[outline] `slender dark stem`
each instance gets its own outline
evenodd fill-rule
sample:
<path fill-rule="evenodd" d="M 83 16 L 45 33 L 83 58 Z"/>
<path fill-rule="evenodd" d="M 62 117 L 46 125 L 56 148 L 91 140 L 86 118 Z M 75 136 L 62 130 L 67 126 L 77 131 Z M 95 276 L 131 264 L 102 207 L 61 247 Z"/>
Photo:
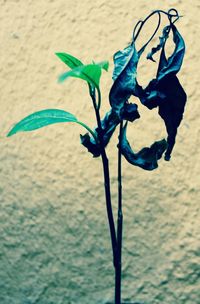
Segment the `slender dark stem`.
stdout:
<path fill-rule="evenodd" d="M 111 199 L 110 182 L 109 163 L 104 146 L 103 141 L 102 128 L 99 110 L 99 107 L 101 100 L 100 90 L 98 90 L 98 105 L 96 101 L 95 91 L 90 91 L 96 116 L 97 124 L 98 128 L 99 146 L 100 144 L 102 162 L 103 166 L 104 180 L 105 195 L 106 199 L 106 203 L 107 213 L 110 231 L 111 240 L 113 255 L 113 264 L 116 269 L 117 259 L 117 239 L 115 227 L 113 214 L 112 209 Z"/>
<path fill-rule="evenodd" d="M 133 42 L 134 40 L 135 42 L 141 30 L 145 23 L 155 12 L 154 12 L 148 16 L 144 21 L 139 21 L 136 25 L 135 29 L 134 30 L 133 36 L 135 35 L 135 37 L 133 37 Z M 157 26 L 153 34 L 152 35 L 142 48 L 138 51 L 139 53 L 143 51 L 150 42 L 153 39 L 157 32 L 160 26 L 161 18 L 160 12 L 156 12 L 158 13 L 158 17 L 159 17 Z M 136 29 L 139 24 L 140 24 L 140 26 L 138 30 L 136 36 L 135 33 Z"/>
<path fill-rule="evenodd" d="M 105 149 L 102 149 L 101 157 L 102 159 L 104 175 L 104 186 L 105 190 L 106 202 L 107 212 L 110 230 L 111 239 L 113 254 L 113 264 L 116 269 L 117 261 L 117 241 L 115 227 L 112 209 L 111 199 L 110 186 L 109 166 L 109 162 L 106 154 Z"/>
<path fill-rule="evenodd" d="M 157 32 L 160 26 L 161 20 L 161 13 L 167 15 L 168 18 L 170 22 L 171 23 L 169 24 L 174 23 L 182 16 L 179 16 L 178 11 L 175 9 L 173 8 L 166 12 L 162 10 L 156 10 L 151 13 L 143 20 L 139 20 L 134 29 L 133 34 L 133 41 L 135 42 L 137 39 L 144 25 L 154 14 L 158 14 L 158 18 L 159 17 L 157 26 L 153 34 L 147 42 L 139 51 L 140 52 L 142 52 L 150 42 L 153 38 Z M 175 18 L 173 22 L 172 19 L 172 18 Z"/>
<path fill-rule="evenodd" d="M 121 139 L 122 130 L 123 124 L 123 120 L 120 124 L 119 138 L 118 153 L 118 210 L 117 231 L 117 243 L 118 247 L 117 256 L 117 264 L 115 270 L 115 304 L 121 304 L 121 278 L 122 258 L 122 240 L 123 222 L 122 201 L 122 168 Z"/>

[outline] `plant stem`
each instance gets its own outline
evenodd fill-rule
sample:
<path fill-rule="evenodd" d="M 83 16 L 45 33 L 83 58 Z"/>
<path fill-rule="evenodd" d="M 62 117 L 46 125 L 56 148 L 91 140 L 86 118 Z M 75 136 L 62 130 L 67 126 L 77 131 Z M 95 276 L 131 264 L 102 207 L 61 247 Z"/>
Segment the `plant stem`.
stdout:
<path fill-rule="evenodd" d="M 117 259 L 116 261 L 117 255 L 117 240 L 115 227 L 113 214 L 112 209 L 111 199 L 110 182 L 109 163 L 104 146 L 103 140 L 102 127 L 100 116 L 99 107 L 101 100 L 101 94 L 99 89 L 98 92 L 98 106 L 96 101 L 95 90 L 92 94 L 92 90 L 90 90 L 90 95 L 92 99 L 97 121 L 99 140 L 100 145 L 102 162 L 103 166 L 104 180 L 104 184 L 106 203 L 107 213 L 109 225 L 111 240 L 113 255 L 113 264 L 116 269 Z"/>
<path fill-rule="evenodd" d="M 98 139 L 95 133 L 84 123 L 80 121 L 75 122 L 79 124 L 82 126 L 87 130 L 88 130 L 93 137 L 96 142 L 97 143 L 98 143 Z"/>
<path fill-rule="evenodd" d="M 113 264 L 115 268 L 116 269 L 118 261 L 117 260 L 117 241 L 115 227 L 112 209 L 111 199 L 110 186 L 109 166 L 109 162 L 107 157 L 106 154 L 105 149 L 102 149 L 102 153 L 101 156 L 103 165 L 104 179 L 104 184 L 106 200 L 107 213 L 110 231 L 111 240 L 113 253 Z"/>
<path fill-rule="evenodd" d="M 118 155 L 118 210 L 117 231 L 117 259 L 117 264 L 115 268 L 115 304 L 121 304 L 121 277 L 122 257 L 122 240 L 123 222 L 122 201 L 122 166 L 121 164 L 122 160 L 121 155 L 122 157 L 121 150 L 121 136 L 123 124 L 123 120 L 120 124 L 119 136 Z"/>

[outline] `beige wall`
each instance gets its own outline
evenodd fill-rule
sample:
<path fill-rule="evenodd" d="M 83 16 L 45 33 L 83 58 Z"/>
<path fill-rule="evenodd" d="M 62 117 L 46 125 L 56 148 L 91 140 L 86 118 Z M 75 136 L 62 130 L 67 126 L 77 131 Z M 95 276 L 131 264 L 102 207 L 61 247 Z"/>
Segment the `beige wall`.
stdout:
<path fill-rule="evenodd" d="M 137 301 L 147 304 L 198 304 L 200 300 L 200 248 L 199 203 L 200 199 L 199 176 L 200 169 L 199 148 L 200 144 L 199 105 L 200 96 L 199 61 L 200 4 L 198 0 L 178 1 L 154 1 L 56 0 L 0 0 L 0 191 L 0 304 L 104 304 L 113 298 L 113 272 L 110 243 L 106 215 L 100 159 L 93 159 L 79 143 L 79 136 L 82 127 L 63 124 L 52 126 L 28 134 L 22 133 L 8 139 L 3 138 L 13 124 L 28 114 L 41 109 L 50 108 L 59 108 L 71 111 L 92 127 L 95 122 L 86 85 L 78 80 L 70 79 L 62 85 L 57 83 L 57 76 L 65 70 L 64 64 L 57 59 L 53 52 L 65 51 L 78 57 L 86 63 L 108 59 L 110 63 L 109 72 L 103 74 L 101 84 L 103 96 L 102 114 L 109 108 L 108 93 L 112 82 L 111 78 L 113 65 L 112 56 L 116 51 L 125 47 L 130 40 L 134 24 L 154 9 L 168 9 L 175 6 L 184 17 L 179 22 L 179 29 L 186 41 L 187 49 L 184 64 L 179 77 L 188 95 L 188 102 L 183 123 L 180 128 L 173 156 L 169 163 L 162 160 L 158 169 L 152 172 L 146 172 L 123 161 L 124 201 L 123 285 L 123 298 L 130 302 Z M 142 118 L 129 127 L 129 140 L 137 149 L 165 136 L 165 129 L 155 110 L 151 111 L 141 108 Z M 110 158 L 112 179 L 113 205 L 117 203 L 117 180 L 116 176 L 117 152 L 117 135 L 115 135 L 107 151 Z M 141 64 L 138 72 L 141 83 L 148 82 L 152 74 L 152 65 L 145 66 Z"/>

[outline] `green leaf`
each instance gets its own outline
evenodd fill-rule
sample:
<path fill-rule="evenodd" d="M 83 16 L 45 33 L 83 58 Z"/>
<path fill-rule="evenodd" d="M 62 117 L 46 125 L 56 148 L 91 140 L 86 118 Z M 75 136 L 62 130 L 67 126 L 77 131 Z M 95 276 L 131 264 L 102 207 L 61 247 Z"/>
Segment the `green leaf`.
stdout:
<path fill-rule="evenodd" d="M 109 66 L 109 62 L 107 61 L 103 61 L 97 64 L 99 65 L 99 66 L 106 71 L 108 71 Z"/>
<path fill-rule="evenodd" d="M 66 122 L 78 122 L 77 118 L 72 114 L 63 110 L 55 109 L 47 109 L 45 110 L 39 111 L 32 114 L 26 117 L 16 124 L 10 131 L 7 135 L 8 137 L 20 132 L 30 131 L 38 129 L 48 125 L 57 123 Z"/>
<path fill-rule="evenodd" d="M 78 67 L 68 72 L 63 73 L 59 78 L 59 82 L 64 82 L 67 78 L 72 77 L 78 78 L 82 79 L 95 86 L 95 87 L 99 87 L 99 83 L 101 74 L 101 69 L 100 67 L 96 65 L 90 64 L 91 65 L 86 65 Z"/>
<path fill-rule="evenodd" d="M 88 131 L 89 131 L 94 138 L 97 143 L 98 141 L 96 134 L 84 123 L 80 121 L 72 114 L 63 110 L 57 109 L 45 109 L 47 110 L 42 110 L 34 113 L 26 117 L 19 122 L 11 129 L 7 135 L 7 137 L 9 137 L 17 133 L 21 132 L 32 131 L 52 124 L 66 122 L 74 122 L 82 126 Z"/>
<path fill-rule="evenodd" d="M 65 53 L 55 53 L 61 60 L 62 61 L 70 68 L 73 69 L 79 66 L 83 65 L 83 64 L 80 60 L 73 56 L 69 54 Z"/>
<path fill-rule="evenodd" d="M 66 72 L 59 77 L 59 82 L 62 82 L 66 80 L 67 78 L 72 77 L 78 78 L 82 79 L 86 81 L 97 88 L 99 88 L 99 84 L 101 75 L 101 69 L 103 69 L 107 70 L 108 68 L 108 62 L 106 61 L 95 64 L 83 65 L 73 69 L 73 70 Z"/>

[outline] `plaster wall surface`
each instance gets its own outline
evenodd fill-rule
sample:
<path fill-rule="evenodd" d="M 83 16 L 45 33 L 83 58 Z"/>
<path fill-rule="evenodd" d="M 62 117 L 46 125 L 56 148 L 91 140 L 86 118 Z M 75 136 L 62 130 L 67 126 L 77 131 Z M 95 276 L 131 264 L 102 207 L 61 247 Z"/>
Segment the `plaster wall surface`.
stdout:
<path fill-rule="evenodd" d="M 188 95 L 188 100 L 183 122 L 180 127 L 175 148 L 170 162 L 161 161 L 157 170 L 148 172 L 132 166 L 123 159 L 123 199 L 124 209 L 123 274 L 122 288 L 123 298 L 127 302 L 138 302 L 148 304 L 200 304 L 200 175 L 200 126 L 199 122 L 200 108 L 198 103 L 200 99 L 199 55 L 200 51 L 199 35 L 200 29 L 200 2 L 196 0 L 147 1 L 63 0 L 0 0 L 0 186 L 0 304 L 104 304 L 113 300 L 114 276 L 109 235 L 104 196 L 101 162 L 99 158 L 94 159 L 80 143 L 79 134 L 84 132 L 81 126 L 69 124 L 57 124 L 34 132 L 18 134 L 10 138 L 4 138 L 13 124 L 32 112 L 48 108 L 64 109 L 71 112 L 93 128 L 95 123 L 91 102 L 89 98 L 86 84 L 76 79 L 70 79 L 61 85 L 57 83 L 57 77 L 66 70 L 65 66 L 53 53 L 58 52 L 67 52 L 79 58 L 85 63 L 104 60 L 109 60 L 110 64 L 109 73 L 104 72 L 101 80 L 102 96 L 102 115 L 109 109 L 108 94 L 112 84 L 113 54 L 124 47 L 130 42 L 133 28 L 137 21 L 156 9 L 167 10 L 174 6 L 184 17 L 180 19 L 178 27 L 185 40 L 187 48 L 184 62 L 179 78 Z M 154 141 L 166 136 L 165 128 L 156 110 L 149 111 L 140 105 L 141 119 L 129 125 L 128 136 L 129 140 L 136 150 L 149 145 Z M 117 134 L 115 134 L 107 150 L 110 162 L 112 194 L 115 218 L 117 201 Z M 158 65 L 141 60 L 138 71 L 138 79 L 144 86 L 151 79 Z M 141 34 L 145 42 L 155 26 L 157 20 L 152 21 Z M 158 35 L 154 43 L 158 42 Z"/>

